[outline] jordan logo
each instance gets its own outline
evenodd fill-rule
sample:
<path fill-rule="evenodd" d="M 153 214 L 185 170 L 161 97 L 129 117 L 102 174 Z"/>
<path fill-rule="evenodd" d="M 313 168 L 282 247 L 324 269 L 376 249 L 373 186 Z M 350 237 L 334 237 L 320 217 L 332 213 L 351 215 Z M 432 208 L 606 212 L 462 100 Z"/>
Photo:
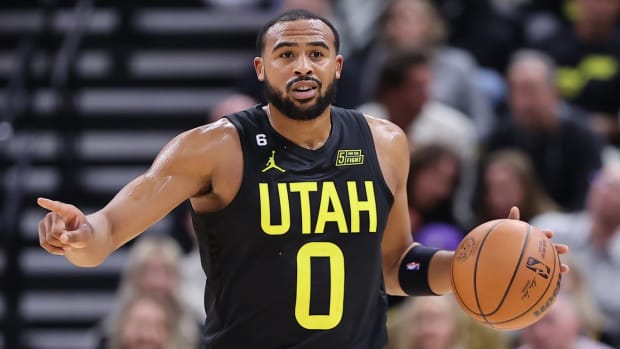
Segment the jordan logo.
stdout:
<path fill-rule="evenodd" d="M 263 173 L 271 169 L 275 169 L 281 172 L 285 172 L 285 170 L 277 165 L 275 161 L 275 150 L 272 150 L 272 154 L 266 164 L 266 167 L 260 172 L 264 172 Z"/>

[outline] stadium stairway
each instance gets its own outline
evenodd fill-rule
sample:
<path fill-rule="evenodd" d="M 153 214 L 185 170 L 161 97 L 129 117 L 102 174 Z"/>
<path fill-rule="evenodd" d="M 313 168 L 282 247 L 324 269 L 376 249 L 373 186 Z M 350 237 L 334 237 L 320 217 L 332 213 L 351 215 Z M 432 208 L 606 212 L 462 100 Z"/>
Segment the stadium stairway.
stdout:
<path fill-rule="evenodd" d="M 104 205 L 121 186 L 147 168 L 160 148 L 179 132 L 204 123 L 210 106 L 233 91 L 239 70 L 252 62 L 255 33 L 269 15 L 265 5 L 232 10 L 215 9 L 198 0 L 101 1 L 87 0 L 5 0 L 0 6 L 0 83 L 5 87 L 0 95 L 0 153 L 2 214 L 0 258 L 0 348 L 91 348 L 96 340 L 91 331 L 113 303 L 120 273 L 127 259 L 127 247 L 120 249 L 97 269 L 75 268 L 63 258 L 48 254 L 39 247 L 37 229 L 44 212 L 35 203 L 38 195 L 74 203 L 88 212 Z M 146 232 L 150 234 L 165 234 L 175 229 L 169 216 Z"/>

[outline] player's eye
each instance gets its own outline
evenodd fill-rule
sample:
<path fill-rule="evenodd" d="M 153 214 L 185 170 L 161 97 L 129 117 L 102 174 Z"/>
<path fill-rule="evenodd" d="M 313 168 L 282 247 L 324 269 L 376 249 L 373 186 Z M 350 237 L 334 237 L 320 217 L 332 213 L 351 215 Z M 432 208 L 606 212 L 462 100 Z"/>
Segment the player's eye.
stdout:
<path fill-rule="evenodd" d="M 316 58 L 324 56 L 322 52 L 320 51 L 313 51 L 311 54 L 312 57 Z"/>
<path fill-rule="evenodd" d="M 289 51 L 285 51 L 287 52 L 284 52 L 280 54 L 280 58 L 284 58 L 287 59 L 292 57 L 293 55 L 293 53 Z"/>

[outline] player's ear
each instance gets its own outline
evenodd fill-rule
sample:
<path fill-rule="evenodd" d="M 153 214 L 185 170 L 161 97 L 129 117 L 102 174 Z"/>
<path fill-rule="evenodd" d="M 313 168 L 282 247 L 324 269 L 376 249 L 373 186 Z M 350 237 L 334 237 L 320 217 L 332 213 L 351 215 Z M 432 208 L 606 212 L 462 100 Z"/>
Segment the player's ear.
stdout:
<path fill-rule="evenodd" d="M 263 81 L 265 80 L 264 67 L 262 57 L 255 57 L 254 60 L 254 65 L 257 77 L 259 81 Z"/>
<path fill-rule="evenodd" d="M 337 55 L 336 58 L 336 75 L 335 73 L 336 79 L 340 79 L 342 68 L 343 67 L 344 59 L 342 55 Z"/>

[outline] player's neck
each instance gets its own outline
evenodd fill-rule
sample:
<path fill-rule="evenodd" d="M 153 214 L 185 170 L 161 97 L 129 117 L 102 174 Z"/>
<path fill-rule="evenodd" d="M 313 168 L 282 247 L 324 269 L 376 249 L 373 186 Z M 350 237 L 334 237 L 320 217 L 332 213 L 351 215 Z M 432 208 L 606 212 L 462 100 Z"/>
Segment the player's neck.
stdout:
<path fill-rule="evenodd" d="M 303 148 L 310 149 L 317 149 L 327 142 L 331 132 L 331 126 L 330 107 L 327 107 L 324 112 L 316 118 L 311 120 L 298 120 L 292 119 L 284 115 L 269 103 L 264 109 L 273 128 L 280 134 L 287 139 Z"/>

